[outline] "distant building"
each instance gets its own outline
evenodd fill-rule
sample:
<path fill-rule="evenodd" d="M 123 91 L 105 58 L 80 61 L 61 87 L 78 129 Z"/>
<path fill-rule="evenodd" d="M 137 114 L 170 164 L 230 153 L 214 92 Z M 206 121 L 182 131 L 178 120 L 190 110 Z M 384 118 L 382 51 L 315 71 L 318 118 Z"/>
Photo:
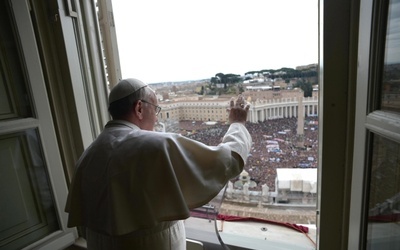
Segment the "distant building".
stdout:
<path fill-rule="evenodd" d="M 276 203 L 285 203 L 316 204 L 317 182 L 317 168 L 276 168 L 277 174 L 275 186 L 277 191 L 275 199 Z"/>
<path fill-rule="evenodd" d="M 303 98 L 302 100 L 303 110 L 302 117 L 318 115 L 318 93 L 313 91 L 314 97 L 304 98 L 302 93 L 297 90 L 284 90 L 272 91 L 270 90 L 262 91 L 251 89 L 245 91 L 243 94 L 245 98 L 251 105 L 248 118 L 248 122 L 257 122 L 272 119 L 298 117 L 299 111 L 298 107 L 299 103 L 299 98 Z M 232 96 L 225 96 L 221 97 L 217 96 L 209 97 L 194 95 L 193 96 L 179 97 L 173 99 L 160 102 L 162 109 L 158 118 L 160 122 L 169 123 L 167 122 L 185 120 L 227 122 L 228 118 L 227 108 L 229 108 L 229 103 Z"/>

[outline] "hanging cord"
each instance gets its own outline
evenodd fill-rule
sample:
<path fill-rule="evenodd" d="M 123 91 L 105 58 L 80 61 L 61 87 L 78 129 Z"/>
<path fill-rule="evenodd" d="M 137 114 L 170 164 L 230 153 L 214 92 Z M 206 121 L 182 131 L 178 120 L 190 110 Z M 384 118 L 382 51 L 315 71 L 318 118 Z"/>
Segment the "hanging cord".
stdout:
<path fill-rule="evenodd" d="M 215 230 L 216 235 L 223 249 L 227 250 L 231 250 L 230 249 L 223 241 L 220 235 L 220 231 L 218 228 L 217 221 L 219 210 L 221 206 L 224 199 L 226 190 L 228 185 L 225 185 L 225 186 L 213 200 L 212 202 L 214 205 L 213 217 Z M 223 226 L 223 221 L 221 221 L 221 229 Z"/>

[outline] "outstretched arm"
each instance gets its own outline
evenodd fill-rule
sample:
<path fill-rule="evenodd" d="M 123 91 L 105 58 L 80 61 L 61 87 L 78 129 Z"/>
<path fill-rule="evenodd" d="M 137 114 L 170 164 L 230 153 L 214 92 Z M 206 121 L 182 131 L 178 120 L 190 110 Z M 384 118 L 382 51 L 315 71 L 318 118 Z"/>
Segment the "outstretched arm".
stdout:
<path fill-rule="evenodd" d="M 252 140 L 250 135 L 244 125 L 247 119 L 247 115 L 250 107 L 246 102 L 243 96 L 239 95 L 236 99 L 232 98 L 230 102 L 230 108 L 228 108 L 229 114 L 229 122 L 231 125 L 228 130 L 224 137 L 222 142 L 230 146 L 231 150 L 239 155 L 241 159 L 239 160 L 237 156 L 233 155 L 239 162 L 242 162 L 241 166 L 245 163 L 251 148 Z"/>

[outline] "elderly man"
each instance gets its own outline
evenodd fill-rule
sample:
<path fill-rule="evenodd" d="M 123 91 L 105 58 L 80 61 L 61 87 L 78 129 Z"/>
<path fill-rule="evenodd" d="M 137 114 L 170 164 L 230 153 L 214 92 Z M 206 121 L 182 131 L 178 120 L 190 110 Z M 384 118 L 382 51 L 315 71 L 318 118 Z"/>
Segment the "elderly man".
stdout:
<path fill-rule="evenodd" d="M 216 146 L 208 146 L 177 134 L 169 133 L 161 133 L 153 131 L 160 110 L 155 93 L 149 86 L 136 79 L 126 79 L 119 82 L 111 91 L 109 97 L 109 112 L 113 118 L 98 137 L 85 151 L 80 158 L 71 184 L 66 209 L 69 214 L 68 227 L 82 226 L 86 229 L 87 249 L 170 249 L 175 250 L 186 249 L 185 231 L 183 221 L 190 216 L 190 209 L 204 205 L 217 195 L 230 179 L 238 175 L 242 170 L 251 146 L 251 138 L 244 125 L 246 120 L 249 107 L 241 96 L 230 102 L 229 116 L 230 126 L 220 145 Z"/>

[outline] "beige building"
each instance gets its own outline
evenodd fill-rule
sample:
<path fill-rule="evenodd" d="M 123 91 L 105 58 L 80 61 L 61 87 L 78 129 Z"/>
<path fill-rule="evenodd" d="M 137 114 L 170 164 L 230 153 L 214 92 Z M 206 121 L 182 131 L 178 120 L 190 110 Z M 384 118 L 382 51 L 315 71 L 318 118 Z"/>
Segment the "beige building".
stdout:
<path fill-rule="evenodd" d="M 279 91 L 265 90 L 263 91 L 248 91 L 244 92 L 244 96 L 251 106 L 248 118 L 248 122 L 256 122 L 271 119 L 298 117 L 299 109 L 299 103 L 303 104 L 303 117 L 318 115 L 318 96 L 316 91 L 314 97 L 303 98 L 303 92 L 296 90 L 285 90 Z M 228 114 L 226 111 L 229 106 L 230 97 L 219 97 L 205 98 L 201 96 L 193 96 L 189 97 L 182 97 L 160 103 L 162 110 L 159 116 L 159 121 L 165 123 L 183 120 L 207 121 L 226 122 L 228 119 Z"/>
<path fill-rule="evenodd" d="M 228 114 L 226 110 L 229 105 L 230 98 L 212 98 L 208 99 L 196 98 L 195 99 L 191 98 L 183 99 L 182 98 L 171 101 L 165 102 L 160 103 L 162 110 L 159 116 L 159 122 L 165 122 L 169 120 L 173 120 L 177 121 L 182 120 L 210 121 L 214 121 L 225 122 L 228 118 Z"/>

